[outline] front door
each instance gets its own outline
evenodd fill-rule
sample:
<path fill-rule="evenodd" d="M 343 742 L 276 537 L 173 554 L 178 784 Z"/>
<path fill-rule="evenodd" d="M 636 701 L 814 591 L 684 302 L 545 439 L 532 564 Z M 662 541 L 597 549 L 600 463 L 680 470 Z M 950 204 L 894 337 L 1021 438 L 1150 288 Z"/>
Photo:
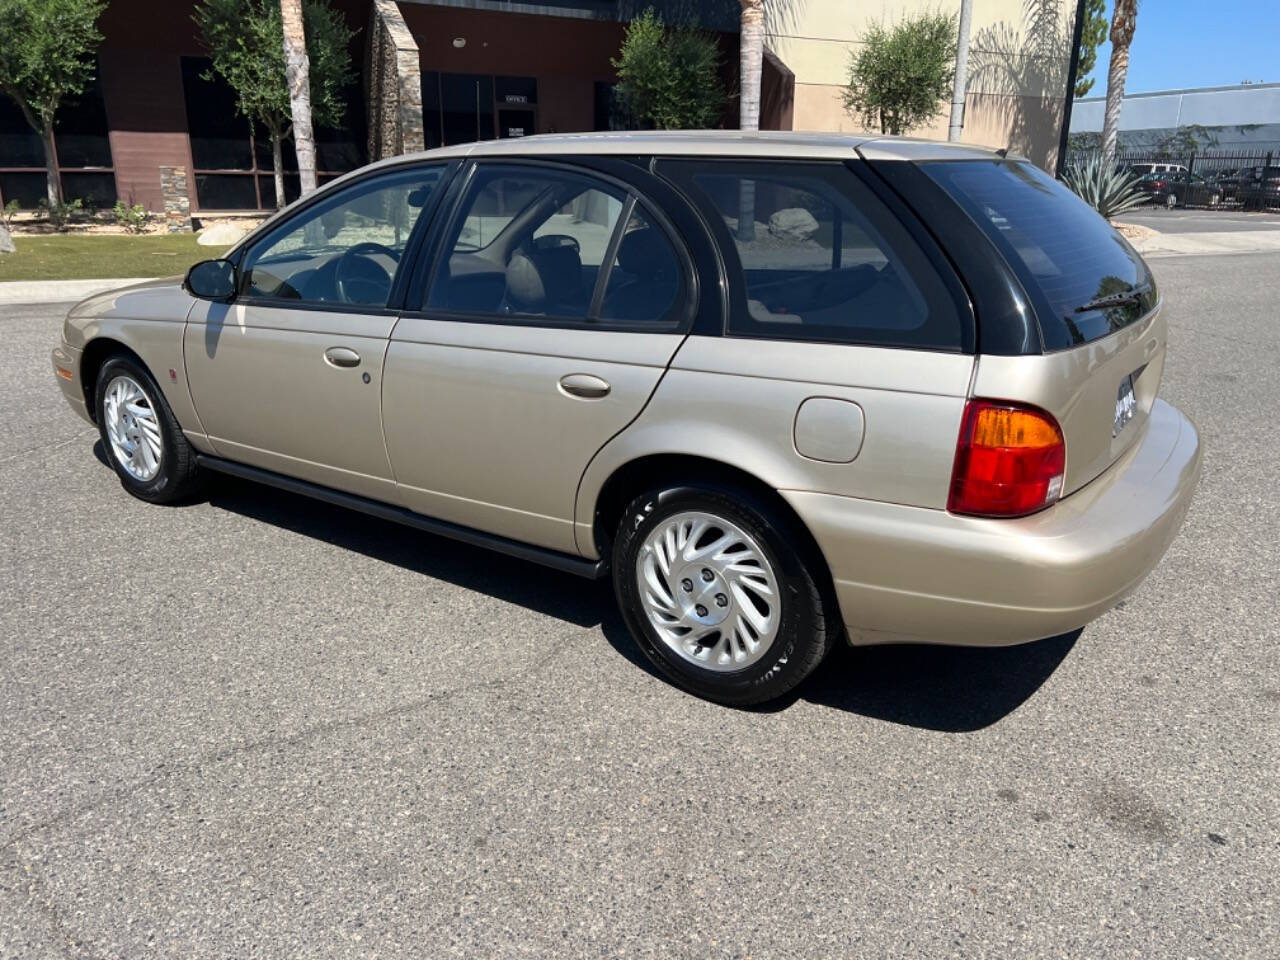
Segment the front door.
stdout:
<path fill-rule="evenodd" d="M 201 302 L 189 317 L 184 348 L 188 381 L 203 430 L 220 456 L 367 496 L 394 501 L 395 486 L 382 437 L 380 399 L 385 353 L 396 314 L 387 304 L 414 225 L 435 194 L 444 169 L 439 165 L 386 171 L 358 181 L 301 210 L 252 245 L 241 260 L 240 292 L 231 304 Z"/>
<path fill-rule="evenodd" d="M 688 270 L 669 233 L 621 185 L 563 167 L 484 163 L 478 166 L 455 216 L 445 233 L 424 308 L 403 317 L 395 328 L 387 355 L 384 392 L 384 429 L 403 504 L 424 514 L 566 552 L 577 551 L 573 519 L 578 482 L 593 455 L 642 411 L 684 335 L 690 309 Z"/>

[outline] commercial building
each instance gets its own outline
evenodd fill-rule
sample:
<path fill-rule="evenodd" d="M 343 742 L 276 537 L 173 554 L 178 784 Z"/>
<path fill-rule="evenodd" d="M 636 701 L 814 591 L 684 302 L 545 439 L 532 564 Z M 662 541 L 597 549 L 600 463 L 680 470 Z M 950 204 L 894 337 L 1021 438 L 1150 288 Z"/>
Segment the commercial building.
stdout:
<path fill-rule="evenodd" d="M 1122 100 L 1119 129 L 1124 144 L 1138 149 L 1167 141 L 1181 130 L 1195 128 L 1197 140 L 1214 147 L 1229 150 L 1280 147 L 1280 83 L 1260 83 L 1128 94 Z M 1071 119 L 1071 134 L 1101 134 L 1105 110 L 1105 97 L 1093 97 L 1075 101 Z"/>
<path fill-rule="evenodd" d="M 408 149 L 533 133 L 612 129 L 620 123 L 612 106 L 613 66 L 628 20 L 651 4 L 670 22 L 690 21 L 713 33 L 721 44 L 724 82 L 730 91 L 737 88 L 739 3 L 730 0 L 330 0 L 354 31 L 351 54 L 356 76 L 342 128 L 317 131 L 321 181 L 382 155 Z M 233 92 L 212 73 L 192 19 L 194 0 L 111 0 L 98 25 L 103 35 L 94 87 L 58 115 L 57 163 L 65 195 L 108 206 L 118 198 L 160 210 L 174 190 L 184 191 L 194 214 L 267 209 L 275 207 L 269 143 L 235 112 Z M 1060 0 L 1035 0 L 1025 20 L 1022 0 L 976 0 L 973 55 L 964 139 L 1014 149 L 1049 167 L 1056 153 L 1069 51 L 1069 13 Z M 770 1 L 761 118 L 762 128 L 844 130 L 862 127 L 844 111 L 838 94 L 847 80 L 849 55 L 873 13 L 888 20 L 937 5 L 933 0 L 885 0 L 873 7 L 830 0 Z M 11 102 L 0 96 L 0 196 L 33 207 L 44 194 L 44 160 L 39 141 Z M 923 136 L 946 136 L 945 103 L 936 122 Z M 736 124 L 735 100 L 726 106 L 725 126 Z M 288 175 L 286 198 L 297 192 L 297 176 Z"/>

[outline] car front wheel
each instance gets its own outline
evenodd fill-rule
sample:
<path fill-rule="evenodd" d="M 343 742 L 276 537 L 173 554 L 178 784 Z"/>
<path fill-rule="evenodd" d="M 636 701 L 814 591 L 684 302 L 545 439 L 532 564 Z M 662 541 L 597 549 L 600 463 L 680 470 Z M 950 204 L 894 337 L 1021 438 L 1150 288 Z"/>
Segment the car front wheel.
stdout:
<path fill-rule="evenodd" d="M 135 497 L 152 503 L 168 503 L 189 495 L 196 485 L 197 471 L 195 452 L 189 445 L 163 395 L 147 371 L 129 356 L 114 356 L 104 363 L 97 376 L 95 407 L 104 452 L 125 489 Z"/>
<path fill-rule="evenodd" d="M 648 658 L 664 676 L 701 697 L 729 705 L 748 705 L 774 699 L 794 688 L 818 666 L 833 643 L 824 602 L 810 560 L 797 546 L 804 539 L 780 513 L 741 491 L 691 485 L 652 491 L 634 499 L 624 511 L 613 552 L 614 590 L 629 629 Z"/>

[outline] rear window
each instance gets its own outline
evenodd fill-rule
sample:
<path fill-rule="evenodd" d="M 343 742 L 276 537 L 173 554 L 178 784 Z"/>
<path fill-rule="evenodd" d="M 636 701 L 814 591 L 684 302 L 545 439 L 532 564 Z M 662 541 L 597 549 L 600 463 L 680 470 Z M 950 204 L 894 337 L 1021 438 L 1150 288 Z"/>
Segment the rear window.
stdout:
<path fill-rule="evenodd" d="M 1136 252 L 1102 217 L 1064 186 L 1028 162 L 967 160 L 922 163 L 921 168 L 956 200 L 998 247 L 1034 301 L 1046 351 L 1068 348 L 1104 337 L 1138 320 L 1155 306 L 1156 292 L 1150 272 Z"/>

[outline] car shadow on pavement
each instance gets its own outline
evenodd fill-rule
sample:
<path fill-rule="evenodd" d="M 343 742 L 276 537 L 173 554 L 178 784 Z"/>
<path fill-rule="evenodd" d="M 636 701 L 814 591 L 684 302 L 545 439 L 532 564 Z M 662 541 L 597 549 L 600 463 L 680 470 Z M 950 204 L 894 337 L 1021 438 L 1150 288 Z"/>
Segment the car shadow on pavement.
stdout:
<path fill-rule="evenodd" d="M 599 627 L 608 643 L 628 662 L 655 677 L 661 677 L 639 651 L 616 608 L 608 579 L 596 582 L 385 521 L 339 507 L 233 477 L 221 476 L 212 479 L 203 503 L 312 538 L 583 627 Z M 973 732 L 1000 721 L 1034 694 L 1070 652 L 1081 632 L 1012 647 L 976 648 L 906 645 L 851 648 L 841 642 L 809 680 L 786 697 L 754 709 L 759 712 L 783 711 L 800 699 L 887 722 L 945 732 Z M 109 466 L 99 440 L 93 448 L 98 460 Z"/>
<path fill-rule="evenodd" d="M 1068 655 L 1083 631 L 1078 631 L 1017 646 L 976 648 L 904 644 L 855 648 L 838 646 L 821 666 L 796 692 L 797 698 L 902 725 L 944 732 L 974 732 L 998 722 L 1028 700 L 1045 682 Z"/>

